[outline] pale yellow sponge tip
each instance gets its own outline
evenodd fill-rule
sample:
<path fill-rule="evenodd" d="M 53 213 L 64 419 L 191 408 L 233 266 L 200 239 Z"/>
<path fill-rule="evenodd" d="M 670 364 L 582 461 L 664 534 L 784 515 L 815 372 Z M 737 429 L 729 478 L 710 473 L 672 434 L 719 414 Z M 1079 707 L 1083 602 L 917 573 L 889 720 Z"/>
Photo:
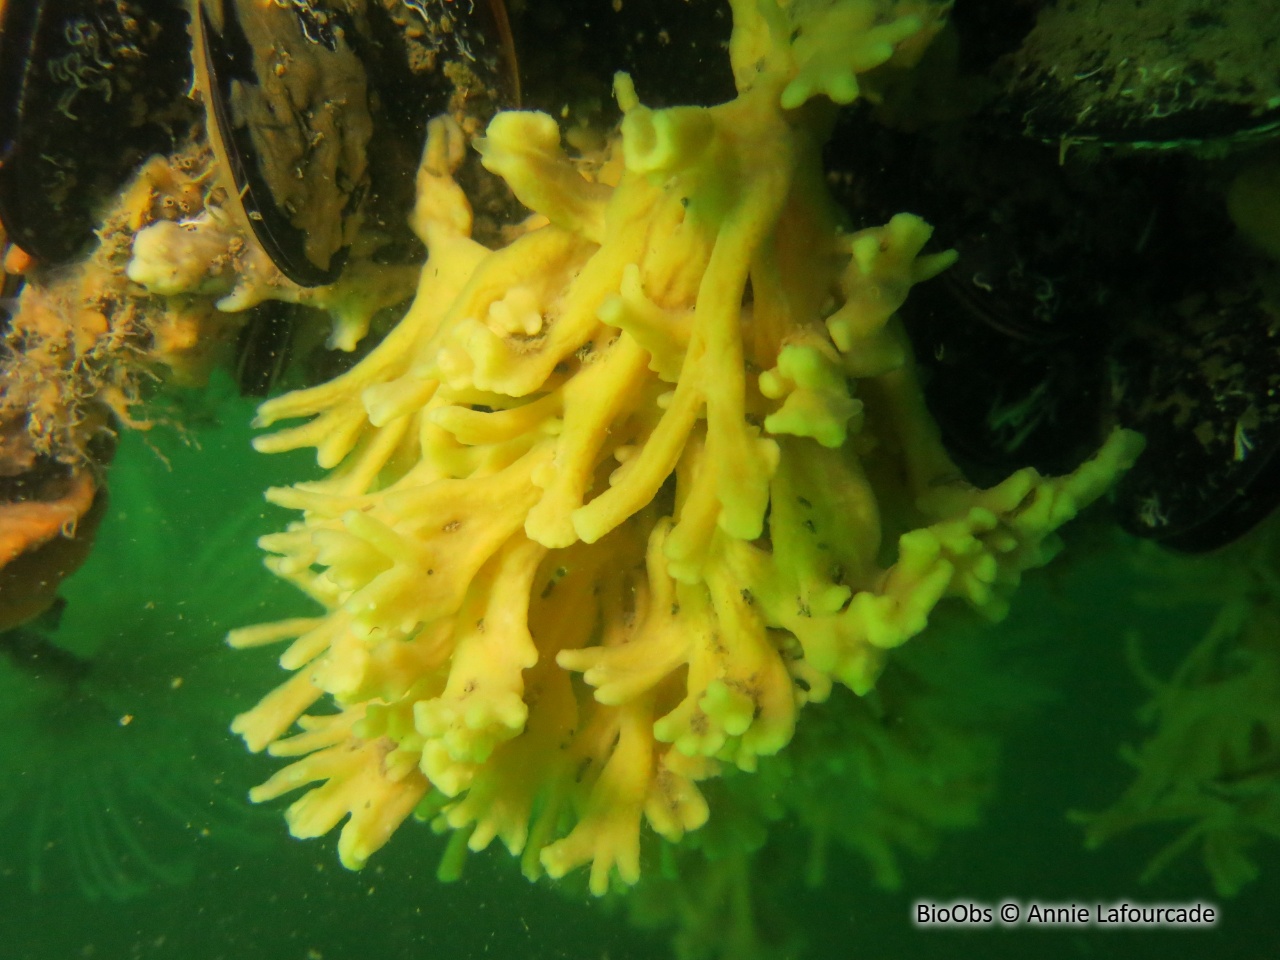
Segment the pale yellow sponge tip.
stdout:
<path fill-rule="evenodd" d="M 834 351 L 820 345 L 788 344 L 780 352 L 776 367 L 761 374 L 759 378 L 760 393 L 771 399 L 783 401 L 782 406 L 763 421 L 768 433 L 810 437 L 827 447 L 836 448 L 846 442 L 848 422 L 861 411 L 861 404 L 850 396 L 848 384 Z"/>
<path fill-rule="evenodd" d="M 915 16 L 902 16 L 885 23 L 876 23 L 883 5 L 873 0 L 837 0 L 801 22 L 790 45 L 795 65 L 794 77 L 783 90 L 780 103 L 785 110 L 798 108 L 813 96 L 824 95 L 837 104 L 851 104 L 861 92 L 857 76 L 885 63 L 894 55 L 897 45 L 922 30 L 923 22 Z"/>

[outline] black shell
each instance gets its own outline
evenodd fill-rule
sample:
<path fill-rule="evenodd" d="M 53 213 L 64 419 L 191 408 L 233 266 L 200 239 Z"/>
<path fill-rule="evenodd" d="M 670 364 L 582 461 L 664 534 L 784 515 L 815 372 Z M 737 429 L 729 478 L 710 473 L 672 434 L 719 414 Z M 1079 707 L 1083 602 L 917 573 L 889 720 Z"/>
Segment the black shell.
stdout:
<path fill-rule="evenodd" d="M 9 238 L 42 261 L 57 262 L 72 258 L 91 241 L 101 208 L 149 153 L 168 151 L 194 116 L 184 96 L 189 76 L 185 11 L 171 0 L 9 0 L 0 5 L 0 219 Z"/>
<path fill-rule="evenodd" d="M 372 135 L 366 71 L 346 40 L 346 30 L 338 18 L 319 18 L 307 7 L 199 0 L 196 7 L 194 58 L 197 84 L 207 101 L 207 132 L 220 162 L 234 186 L 259 242 L 284 274 L 302 285 L 319 285 L 337 279 L 356 229 L 367 182 L 367 148 Z"/>
<path fill-rule="evenodd" d="M 1280 4 L 1267 0 L 1217 0 L 1207 3 L 1166 0 L 1063 0 L 1047 5 L 1017 51 L 1006 62 L 1008 77 L 1003 98 L 995 106 L 1034 139 L 1056 143 L 1063 140 L 1171 148 L 1211 141 L 1263 139 L 1280 129 Z"/>
<path fill-rule="evenodd" d="M 428 118 L 445 111 L 478 115 L 518 102 L 519 91 L 510 32 L 500 0 L 468 4 L 398 0 L 357 2 L 298 0 L 289 4 L 265 4 L 257 0 L 198 0 L 193 54 L 197 86 L 206 101 L 209 138 L 259 241 L 279 269 L 298 285 L 313 286 L 332 282 L 340 273 L 355 236 L 367 222 L 385 234 L 388 248 L 412 243 L 403 226 L 403 212 L 412 201 L 413 180 Z"/>
<path fill-rule="evenodd" d="M 1145 436 L 1149 445 L 1139 466 L 1123 480 L 1116 498 L 1121 522 L 1131 532 L 1192 553 L 1217 548 L 1248 531 L 1280 503 L 1280 270 L 1237 249 L 1237 259 L 1219 263 L 1219 276 L 1164 308 L 1142 337 L 1132 339 L 1119 354 L 1126 374 L 1119 416 Z"/>
<path fill-rule="evenodd" d="M 1211 551 L 1240 536 L 1280 504 L 1280 284 L 1267 214 L 1280 156 L 1258 140 L 1279 134 L 1280 56 L 1263 52 L 1280 37 L 1280 4 L 1224 4 L 1196 19 L 1181 15 L 1190 5 L 1129 0 L 1030 0 L 1021 20 L 993 18 L 982 4 L 956 6 L 951 48 L 941 41 L 931 50 L 913 99 L 845 111 L 828 150 L 831 178 L 857 226 L 872 225 L 905 208 L 936 224 L 935 242 L 958 250 L 958 261 L 945 275 L 913 290 L 902 311 L 922 371 L 927 399 L 956 462 L 978 483 L 989 483 L 1024 465 L 1059 474 L 1081 463 L 1115 424 L 1140 431 L 1149 444 L 1113 498 L 1117 520 L 1134 533 L 1183 551 Z M 1243 44 L 1201 86 L 1148 84 L 1139 98 L 1129 85 L 1049 57 L 1045 35 L 1051 26 L 1062 49 L 1112 51 L 1119 71 L 1125 35 L 1151 33 L 1146 49 L 1166 51 L 1171 80 L 1207 71 L 1205 50 L 1249 25 L 1278 27 Z M 1251 190 L 1232 190 L 1243 169 L 1254 171 Z M 1186 149 L 1215 137 L 1213 150 Z M 1229 91 L 1224 77 L 1246 78 Z"/>

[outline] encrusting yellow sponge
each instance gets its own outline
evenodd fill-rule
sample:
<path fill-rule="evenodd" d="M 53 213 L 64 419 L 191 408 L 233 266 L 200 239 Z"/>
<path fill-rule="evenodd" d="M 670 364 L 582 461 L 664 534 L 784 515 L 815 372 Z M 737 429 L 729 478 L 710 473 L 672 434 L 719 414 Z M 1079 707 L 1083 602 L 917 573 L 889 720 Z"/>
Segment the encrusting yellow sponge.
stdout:
<path fill-rule="evenodd" d="M 323 834 L 348 814 L 339 849 L 345 865 L 358 868 L 414 808 L 476 850 L 499 837 L 532 876 L 589 866 L 592 891 L 639 878 L 642 821 L 670 842 L 703 825 L 710 813 L 697 784 L 730 764 L 746 770 L 790 741 L 802 705 L 827 697 L 833 681 L 869 691 L 888 651 L 921 631 L 939 600 L 955 595 L 998 617 L 1023 570 L 1045 563 L 1057 547 L 1052 531 L 1105 491 L 1137 454 L 1139 439 L 1119 431 L 1075 474 L 1048 480 L 1027 469 L 985 492 L 966 484 L 943 451 L 923 401 L 894 312 L 912 287 L 949 266 L 952 253 L 922 254 L 931 229 L 906 213 L 882 227 L 846 234 L 825 187 L 820 150 L 834 107 L 857 93 L 856 75 L 894 57 L 895 46 L 932 28 L 868 0 L 735 0 L 732 54 L 740 96 L 720 107 L 649 110 L 623 75 L 615 86 L 625 116 L 611 157 L 592 164 L 568 158 L 551 117 L 522 111 L 497 115 L 476 148 L 534 215 L 511 243 L 493 251 L 470 239 L 471 208 L 452 176 L 464 150 L 461 132 L 446 119 L 432 122 L 411 222 L 430 250 L 412 307 L 396 329 L 358 365 L 332 382 L 266 402 L 258 422 L 311 418 L 257 441 L 264 452 L 314 445 L 328 477 L 267 494 L 303 516 L 263 542 L 272 568 L 322 605 L 322 616 L 233 632 L 234 646 L 293 640 L 280 661 L 294 676 L 233 724 L 253 748 L 296 759 L 253 794 L 261 801 L 310 784 L 288 813 L 295 836 Z"/>

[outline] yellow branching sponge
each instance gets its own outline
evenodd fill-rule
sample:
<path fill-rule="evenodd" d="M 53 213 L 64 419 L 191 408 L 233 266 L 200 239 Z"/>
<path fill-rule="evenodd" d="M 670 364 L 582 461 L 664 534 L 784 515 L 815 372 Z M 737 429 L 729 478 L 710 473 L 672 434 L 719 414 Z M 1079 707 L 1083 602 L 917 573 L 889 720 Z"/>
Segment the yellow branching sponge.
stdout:
<path fill-rule="evenodd" d="M 329 477 L 267 494 L 303 517 L 264 542 L 271 568 L 319 601 L 323 616 L 234 632 L 236 646 L 292 639 L 280 662 L 295 675 L 233 725 L 251 747 L 298 759 L 253 793 L 258 801 L 313 784 L 288 812 L 295 836 L 321 835 L 349 815 L 339 846 L 344 864 L 358 868 L 415 807 L 477 850 L 499 837 L 532 876 L 589 865 L 592 891 L 639 878 L 641 823 L 673 842 L 709 817 L 698 783 L 729 764 L 748 770 L 789 743 L 802 704 L 826 698 L 836 680 L 861 693 L 871 689 L 887 651 L 917 634 L 940 599 L 955 595 L 998 617 L 1021 573 L 1053 555 L 1053 530 L 1106 490 L 1137 453 L 1138 439 L 1118 432 L 1074 475 L 1048 480 L 1027 469 L 985 492 L 965 483 L 938 444 L 893 314 L 912 286 L 947 267 L 951 254 L 921 255 L 931 228 L 905 213 L 883 227 L 846 234 L 825 188 L 819 151 L 837 101 L 856 95 L 855 75 L 893 57 L 896 43 L 924 29 L 914 17 L 885 20 L 872 0 L 782 3 L 740 0 L 731 49 L 740 96 L 717 108 L 646 109 L 624 75 L 615 89 L 625 115 L 612 157 L 589 168 L 565 155 L 555 121 L 540 113 L 500 113 L 477 145 L 484 161 L 535 214 L 515 240 L 493 251 L 470 239 L 471 207 L 451 176 L 465 149 L 459 131 L 443 120 L 432 124 L 412 223 L 430 251 L 413 305 L 399 326 L 358 365 L 334 381 L 265 403 L 259 422 L 311 418 L 258 441 L 264 452 L 314 446 Z M 320 702 L 338 712 L 306 716 Z"/>

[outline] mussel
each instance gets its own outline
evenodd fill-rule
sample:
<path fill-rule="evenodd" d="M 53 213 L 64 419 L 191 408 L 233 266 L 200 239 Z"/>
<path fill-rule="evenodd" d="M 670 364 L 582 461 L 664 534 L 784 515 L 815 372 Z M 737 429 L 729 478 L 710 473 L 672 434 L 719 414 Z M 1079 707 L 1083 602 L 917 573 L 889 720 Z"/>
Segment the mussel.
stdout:
<path fill-rule="evenodd" d="M 207 103 L 207 132 L 248 224 L 277 267 L 296 284 L 314 286 L 333 282 L 341 272 L 348 250 L 366 221 L 400 245 L 411 242 L 399 225 L 411 200 L 412 181 L 428 118 L 447 109 L 482 112 L 518 101 L 519 89 L 509 26 L 501 3 L 430 3 L 423 0 L 297 0 L 284 4 L 259 0 L 197 0 L 193 24 L 196 85 Z"/>
<path fill-rule="evenodd" d="M 1280 504 L 1280 278 L 1274 229 L 1258 211 L 1280 209 L 1280 69 L 1263 48 L 1280 32 L 1280 7 L 1235 0 L 1191 14 L 1174 5 L 1122 0 L 1035 0 L 1015 5 L 1017 16 L 995 17 L 983 4 L 957 4 L 950 33 L 932 48 L 911 90 L 876 107 L 861 106 L 843 116 L 830 153 L 832 172 L 856 220 L 873 222 L 905 207 L 936 224 L 935 238 L 961 255 L 948 274 L 914 292 L 902 310 L 944 439 L 973 480 L 988 482 L 1026 464 L 1054 474 L 1077 466 L 1115 423 L 1143 432 L 1148 448 L 1116 492 L 1116 520 L 1129 531 L 1182 551 L 1211 551 L 1244 533 Z"/>
<path fill-rule="evenodd" d="M 43 262 L 63 262 L 78 256 L 91 242 L 104 204 L 148 154 L 168 152 L 195 115 L 185 96 L 189 75 L 186 16 L 180 4 L 164 0 L 6 0 L 0 4 L 0 218 L 9 239 Z"/>
<path fill-rule="evenodd" d="M 512 4 L 516 33 L 524 41 L 520 48 L 522 66 L 527 68 L 526 94 L 533 107 L 559 114 L 567 107 L 579 115 L 610 122 L 612 80 L 617 70 L 629 73 L 646 105 L 658 107 L 686 104 L 711 105 L 733 99 L 736 90 L 725 48 L 732 21 L 729 0 L 645 0 L 641 2 L 612 2 L 608 0 L 559 0 L 552 2 Z"/>
<path fill-rule="evenodd" d="M 9 239 L 46 264 L 70 261 L 85 250 L 106 204 L 147 155 L 170 153 L 202 117 L 192 89 L 205 104 L 206 136 L 218 155 L 246 221 L 282 273 L 301 285 L 318 285 L 336 279 L 355 234 L 366 224 L 411 247 L 402 223 L 428 118 L 447 109 L 483 120 L 487 111 L 519 103 L 519 84 L 511 32 L 501 0 L 287 0 L 9 0 L 0 4 L 0 218 Z"/>
<path fill-rule="evenodd" d="M 1071 141 L 1170 149 L 1206 143 L 1237 143 L 1267 139 L 1280 131 L 1280 76 L 1274 46 L 1280 31 L 1280 5 L 1256 0 L 1218 0 L 1211 4 L 1152 3 L 1141 0 L 1079 0 L 1047 4 L 1017 49 L 1000 67 L 1005 92 L 992 108 L 1021 126 L 1024 135 L 1052 144 Z"/>
<path fill-rule="evenodd" d="M 1217 276 L 1160 305 L 1155 321 L 1116 352 L 1125 377 L 1118 403 L 1118 416 L 1147 436 L 1149 454 L 1121 484 L 1115 500 L 1121 523 L 1130 531 L 1184 552 L 1205 552 L 1231 542 L 1258 524 L 1280 503 L 1280 268 L 1229 244 L 1237 259 L 1216 259 Z"/>

